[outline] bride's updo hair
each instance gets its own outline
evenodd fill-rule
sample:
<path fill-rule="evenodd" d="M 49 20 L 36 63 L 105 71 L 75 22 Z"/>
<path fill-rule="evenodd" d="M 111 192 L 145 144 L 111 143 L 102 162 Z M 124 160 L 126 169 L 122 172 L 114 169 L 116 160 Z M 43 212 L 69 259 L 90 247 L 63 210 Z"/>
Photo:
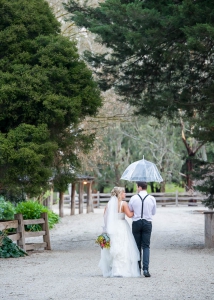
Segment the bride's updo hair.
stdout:
<path fill-rule="evenodd" d="M 118 198 L 121 193 L 125 191 L 126 190 L 122 187 L 114 187 L 111 192 L 111 196 L 116 196 Z"/>

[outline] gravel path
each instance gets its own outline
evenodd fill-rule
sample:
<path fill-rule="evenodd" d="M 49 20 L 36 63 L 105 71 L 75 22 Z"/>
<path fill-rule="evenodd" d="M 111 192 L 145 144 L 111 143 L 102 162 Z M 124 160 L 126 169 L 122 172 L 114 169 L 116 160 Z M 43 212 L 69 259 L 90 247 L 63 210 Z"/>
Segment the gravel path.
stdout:
<path fill-rule="evenodd" d="M 204 207 L 192 207 L 182 206 L 180 207 L 158 207 L 157 214 L 154 218 L 151 248 L 151 261 L 150 266 L 151 278 L 103 278 L 98 267 L 100 248 L 94 242 L 95 238 L 101 231 L 103 209 L 96 209 L 94 213 L 71 216 L 67 215 L 61 221 L 51 232 L 51 241 L 52 251 L 39 251 L 31 253 L 28 257 L 20 258 L 0 259 L 0 299 L 41 300 L 65 300 L 75 299 L 80 300 L 95 299 L 121 299 L 125 300 L 132 299 L 163 300 L 174 299 L 214 299 L 214 249 L 204 249 L 204 215 L 196 212 Z M 65 209 L 67 214 L 70 212 Z"/>

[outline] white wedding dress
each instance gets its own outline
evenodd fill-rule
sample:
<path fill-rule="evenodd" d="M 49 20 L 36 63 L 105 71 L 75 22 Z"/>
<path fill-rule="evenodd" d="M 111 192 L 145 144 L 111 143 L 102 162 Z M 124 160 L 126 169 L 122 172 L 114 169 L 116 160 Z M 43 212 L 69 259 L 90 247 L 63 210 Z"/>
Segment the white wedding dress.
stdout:
<path fill-rule="evenodd" d="M 114 230 L 109 230 L 111 233 L 108 232 L 108 225 L 106 226 L 107 230 L 106 231 L 110 238 L 110 249 L 105 248 L 101 250 L 101 258 L 99 264 L 99 266 L 101 269 L 104 277 L 140 277 L 140 272 L 138 262 L 140 260 L 139 253 L 135 240 L 132 234 L 131 229 L 128 223 L 125 219 L 125 214 L 121 212 L 123 202 L 121 202 L 120 212 L 116 216 L 116 220 L 114 220 Z"/>

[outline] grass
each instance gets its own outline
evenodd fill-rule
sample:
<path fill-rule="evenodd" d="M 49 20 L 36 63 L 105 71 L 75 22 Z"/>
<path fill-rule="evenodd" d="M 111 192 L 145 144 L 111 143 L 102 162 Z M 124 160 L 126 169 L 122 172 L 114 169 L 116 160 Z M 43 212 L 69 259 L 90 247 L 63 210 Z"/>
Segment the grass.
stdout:
<path fill-rule="evenodd" d="M 175 185 L 176 184 L 166 184 L 166 192 L 175 192 L 177 190 L 179 192 L 185 192 L 185 188 L 180 187 Z"/>

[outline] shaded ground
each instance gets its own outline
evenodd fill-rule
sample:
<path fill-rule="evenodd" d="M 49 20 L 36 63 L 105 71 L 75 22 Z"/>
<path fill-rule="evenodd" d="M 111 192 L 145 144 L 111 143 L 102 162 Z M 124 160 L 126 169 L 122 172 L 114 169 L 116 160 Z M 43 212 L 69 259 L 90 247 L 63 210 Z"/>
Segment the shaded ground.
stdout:
<path fill-rule="evenodd" d="M 103 209 L 96 209 L 94 213 L 71 216 L 65 216 L 57 226 L 51 232 L 51 241 L 52 251 L 37 251 L 24 258 L 0 259 L 0 299 L 46 300 L 83 299 L 151 299 L 155 300 L 164 299 L 214 299 L 214 249 L 204 249 L 204 214 L 193 212 L 202 208 L 184 207 L 159 207 L 153 222 L 153 230 L 151 248 L 151 261 L 150 266 L 151 278 L 103 278 L 98 267 L 100 248 L 94 242 L 95 238 L 101 231 Z"/>

